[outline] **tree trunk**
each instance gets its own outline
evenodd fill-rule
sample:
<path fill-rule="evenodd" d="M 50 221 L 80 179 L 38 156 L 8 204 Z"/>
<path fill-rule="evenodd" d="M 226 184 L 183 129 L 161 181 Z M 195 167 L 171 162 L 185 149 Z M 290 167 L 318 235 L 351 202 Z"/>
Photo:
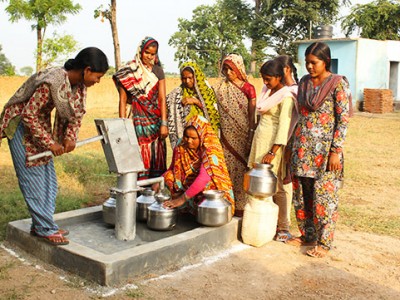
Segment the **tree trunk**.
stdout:
<path fill-rule="evenodd" d="M 36 72 L 40 71 L 40 70 L 42 67 L 42 52 L 43 40 L 41 28 L 38 25 L 37 30 L 37 42 L 36 59 Z"/>
<path fill-rule="evenodd" d="M 121 67 L 120 48 L 119 40 L 118 36 L 116 10 L 116 0 L 111 0 L 111 17 L 110 21 L 113 41 L 114 47 L 115 68 L 117 70 Z"/>
<path fill-rule="evenodd" d="M 250 67 L 250 71 L 252 75 L 256 74 L 256 63 L 257 65 L 256 56 L 256 46 L 256 40 L 252 39 L 251 44 L 252 42 L 251 49 L 251 56 L 252 58 Z M 261 1 L 262 0 L 254 0 L 255 2 L 255 13 L 256 15 L 260 13 Z"/>

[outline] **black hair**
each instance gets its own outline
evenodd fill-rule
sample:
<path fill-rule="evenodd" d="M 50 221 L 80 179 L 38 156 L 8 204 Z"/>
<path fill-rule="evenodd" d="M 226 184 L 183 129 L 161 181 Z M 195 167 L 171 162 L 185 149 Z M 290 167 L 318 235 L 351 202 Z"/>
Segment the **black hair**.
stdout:
<path fill-rule="evenodd" d="M 296 83 L 298 83 L 297 69 L 294 64 L 293 61 L 292 57 L 288 55 L 280 55 L 275 58 L 282 66 L 282 68 L 287 67 L 289 67 L 291 70 Z"/>
<path fill-rule="evenodd" d="M 282 64 L 279 61 L 275 60 L 269 60 L 263 64 L 260 69 L 260 72 L 262 76 L 268 76 L 277 77 L 281 77 L 281 82 L 284 83 L 284 73 Z"/>
<path fill-rule="evenodd" d="M 305 56 L 309 55 L 310 54 L 315 56 L 319 59 L 325 62 L 327 72 L 328 71 L 330 70 L 331 62 L 331 53 L 330 49 L 328 45 L 322 42 L 315 42 L 308 46 L 305 52 Z"/>
<path fill-rule="evenodd" d="M 79 70 L 84 69 L 89 66 L 92 72 L 106 73 L 109 68 L 108 60 L 106 56 L 103 51 L 95 47 L 87 47 L 82 50 L 78 53 L 74 59 L 70 59 L 65 62 L 64 67 L 67 71 L 70 70 Z"/>

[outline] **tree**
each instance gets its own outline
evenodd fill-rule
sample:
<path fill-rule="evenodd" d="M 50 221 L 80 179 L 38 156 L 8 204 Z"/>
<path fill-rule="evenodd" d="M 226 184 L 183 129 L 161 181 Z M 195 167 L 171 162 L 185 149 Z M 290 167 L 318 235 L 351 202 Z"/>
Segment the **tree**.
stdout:
<path fill-rule="evenodd" d="M 241 5 L 241 0 L 217 0 L 216 4 L 212 6 L 203 5 L 196 8 L 193 12 L 193 16 L 192 20 L 182 19 L 178 19 L 178 32 L 174 33 L 169 41 L 169 45 L 176 47 L 178 49 L 175 55 L 175 59 L 181 63 L 189 59 L 195 60 L 208 76 L 217 76 L 220 69 L 220 61 L 226 54 L 234 52 L 241 54 L 245 60 L 249 61 L 249 55 L 243 42 L 243 38 L 245 34 L 246 23 L 246 19 L 241 17 L 238 10 L 233 14 L 231 9 L 224 6 L 228 3 Z M 246 9 L 245 4 L 240 7 Z M 249 15 L 245 13 L 242 15 Z"/>
<path fill-rule="evenodd" d="M 263 11 L 265 11 L 264 6 L 268 6 L 271 4 L 270 1 L 254 0 L 255 4 L 253 11 L 252 20 L 250 24 L 248 35 L 251 40 L 251 70 L 250 70 L 252 74 L 257 74 L 257 65 L 261 64 L 265 59 L 265 54 L 264 50 L 267 48 L 268 44 L 267 40 L 263 37 L 272 34 L 272 30 L 271 26 L 261 26 L 257 19 L 261 17 Z"/>
<path fill-rule="evenodd" d="M 94 12 L 94 18 L 102 17 L 101 21 L 103 22 L 105 17 L 109 22 L 110 22 L 112 34 L 114 49 L 115 66 L 117 70 L 120 68 L 121 64 L 120 52 L 120 48 L 118 34 L 116 18 L 116 0 L 111 0 L 111 4 L 109 5 L 108 9 L 103 9 L 103 6 L 98 7 Z"/>
<path fill-rule="evenodd" d="M 317 1 L 313 0 L 296 0 L 292 1 L 280 0 L 255 0 L 255 6 L 252 30 L 250 34 L 254 47 L 251 49 L 256 52 L 261 50 L 260 48 L 266 44 L 261 41 L 268 41 L 268 47 L 270 47 L 278 54 L 289 54 L 296 58 L 297 56 L 297 48 L 293 41 L 307 38 L 310 34 L 311 24 L 331 24 L 336 21 L 339 10 L 341 4 L 347 5 L 351 2 L 348 0 L 321 0 Z M 257 47 L 257 43 L 262 44 Z"/>
<path fill-rule="evenodd" d="M 55 64 L 59 65 L 63 65 L 68 55 L 69 55 L 77 50 L 77 42 L 72 35 L 68 35 L 60 36 L 54 32 L 52 39 L 45 39 L 43 43 L 42 56 L 42 67 L 46 68 Z"/>
<path fill-rule="evenodd" d="M 31 76 L 33 73 L 33 68 L 30 66 L 24 66 L 26 67 L 22 67 L 20 70 L 20 73 L 26 76 Z"/>
<path fill-rule="evenodd" d="M 351 35 L 354 31 L 361 29 L 361 37 L 366 38 L 382 40 L 400 40 L 400 6 L 399 1 L 379 0 L 369 3 L 363 5 L 359 4 L 353 7 L 350 14 L 342 20 L 341 26 L 347 36 Z"/>
<path fill-rule="evenodd" d="M 0 75 L 12 76 L 15 75 L 15 65 L 14 67 L 2 52 L 2 47 L 0 44 Z"/>
<path fill-rule="evenodd" d="M 77 14 L 82 7 L 78 4 L 74 5 L 71 0 L 9 0 L 9 4 L 6 8 L 7 13 L 10 15 L 10 22 L 16 22 L 21 19 L 25 19 L 29 21 L 33 21 L 32 30 L 36 30 L 37 39 L 36 60 L 36 71 L 40 70 L 42 67 L 42 53 L 43 41 L 45 37 L 45 32 L 49 24 L 57 25 L 65 22 L 67 14 Z"/>
<path fill-rule="evenodd" d="M 297 47 L 293 41 L 306 38 L 310 33 L 310 24 L 330 24 L 336 21 L 340 4 L 348 5 L 350 0 L 295 0 L 291 1 L 283 0 L 254 0 L 254 7 L 250 6 L 246 0 L 218 0 L 214 6 L 200 6 L 194 10 L 192 20 L 179 19 L 178 31 L 171 37 L 169 44 L 178 48 L 175 58 L 181 62 L 186 59 L 194 59 L 204 68 L 208 75 L 215 74 L 216 62 L 220 57 L 229 52 L 235 51 L 244 56 L 246 62 L 251 61 L 251 73 L 257 74 L 258 67 L 265 61 L 267 48 L 278 54 L 288 54 L 297 57 Z M 251 42 L 250 55 L 242 42 L 249 38 Z"/>

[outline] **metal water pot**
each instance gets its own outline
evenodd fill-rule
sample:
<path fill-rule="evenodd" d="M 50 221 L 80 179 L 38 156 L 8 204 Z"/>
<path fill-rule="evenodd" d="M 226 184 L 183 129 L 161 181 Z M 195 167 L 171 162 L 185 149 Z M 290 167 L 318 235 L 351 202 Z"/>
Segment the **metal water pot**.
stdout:
<path fill-rule="evenodd" d="M 272 171 L 272 164 L 268 164 L 254 163 L 253 168 L 244 174 L 244 184 L 243 182 L 245 192 L 255 197 L 262 198 L 270 197 L 276 193 L 277 178 Z"/>
<path fill-rule="evenodd" d="M 116 202 L 116 198 L 117 194 L 114 190 L 110 190 L 110 196 L 103 204 L 102 209 L 103 221 L 108 224 L 111 225 L 115 225 L 115 218 Z"/>
<path fill-rule="evenodd" d="M 136 203 L 137 203 L 136 212 L 136 220 L 139 221 L 143 221 L 141 222 L 147 221 L 147 211 L 148 207 L 156 201 L 154 196 L 155 194 L 155 190 L 154 192 L 151 188 L 147 188 L 142 191 L 141 190 L 141 195 L 137 198 Z"/>
<path fill-rule="evenodd" d="M 164 231 L 171 230 L 175 227 L 177 218 L 177 208 L 172 209 L 163 207 L 163 202 L 170 199 L 170 195 L 163 193 L 158 193 L 154 196 L 156 201 L 147 208 L 147 225 L 150 229 Z"/>
<path fill-rule="evenodd" d="M 197 222 L 203 225 L 208 226 L 220 226 L 225 224 L 231 221 L 232 217 L 232 210 L 231 203 L 224 198 L 225 192 L 217 190 L 210 190 L 202 192 L 205 198 L 199 205 L 197 211 Z"/>

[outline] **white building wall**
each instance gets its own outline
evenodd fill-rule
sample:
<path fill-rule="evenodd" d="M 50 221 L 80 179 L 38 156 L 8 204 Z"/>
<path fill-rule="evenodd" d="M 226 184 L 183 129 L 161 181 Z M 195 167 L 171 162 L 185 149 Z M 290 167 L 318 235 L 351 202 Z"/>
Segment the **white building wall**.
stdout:
<path fill-rule="evenodd" d="M 304 54 L 305 50 L 312 42 L 319 41 L 327 43 L 331 49 L 332 59 L 338 59 L 338 74 L 344 75 L 348 78 L 353 96 L 353 102 L 364 100 L 363 93 L 365 88 L 378 89 L 392 89 L 395 100 L 400 99 L 400 41 L 385 41 L 357 38 L 343 39 L 327 39 L 303 41 L 299 42 L 298 57 L 300 66 L 298 74 L 303 75 L 307 73 L 304 62 Z M 392 61 L 392 71 L 390 67 Z"/>
<path fill-rule="evenodd" d="M 394 93 L 393 94 L 395 100 L 400 100 L 400 41 L 387 41 L 387 54 L 389 66 L 389 71 L 387 75 L 388 77 L 389 85 L 392 89 Z M 390 70 L 390 65 L 391 61 L 393 65 L 393 63 L 398 63 L 397 68 Z"/>
<path fill-rule="evenodd" d="M 387 52 L 387 42 L 369 39 L 358 39 L 357 48 L 356 83 L 357 94 L 359 95 L 358 100 L 363 100 L 363 94 L 364 88 L 379 89 L 388 89 L 389 87 L 388 74 L 390 65 L 388 61 Z"/>

